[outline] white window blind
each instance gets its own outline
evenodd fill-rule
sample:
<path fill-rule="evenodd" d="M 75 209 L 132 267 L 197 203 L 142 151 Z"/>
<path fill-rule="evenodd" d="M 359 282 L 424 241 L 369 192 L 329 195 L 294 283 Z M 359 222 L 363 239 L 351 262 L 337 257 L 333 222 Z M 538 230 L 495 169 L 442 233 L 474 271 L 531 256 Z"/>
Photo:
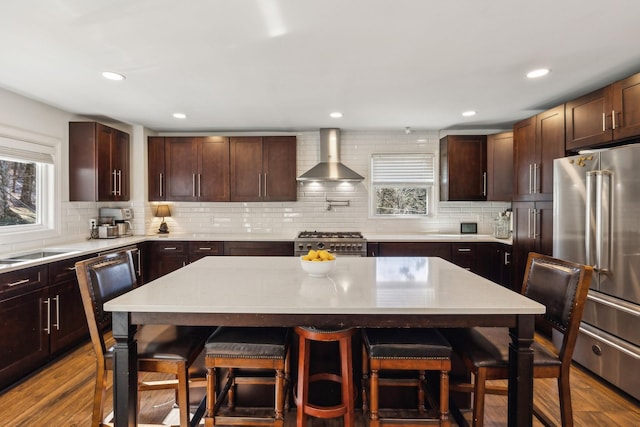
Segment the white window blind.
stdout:
<path fill-rule="evenodd" d="M 375 185 L 401 183 L 424 184 L 433 184 L 435 179 L 434 154 L 374 154 L 372 157 L 372 183 Z"/>

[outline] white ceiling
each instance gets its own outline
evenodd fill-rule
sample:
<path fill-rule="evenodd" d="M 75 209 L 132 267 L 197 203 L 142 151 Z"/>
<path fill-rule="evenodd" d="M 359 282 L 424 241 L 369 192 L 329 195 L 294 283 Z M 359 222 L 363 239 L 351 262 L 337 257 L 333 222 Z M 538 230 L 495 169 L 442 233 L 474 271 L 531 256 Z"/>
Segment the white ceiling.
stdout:
<path fill-rule="evenodd" d="M 483 0 L 109 0 L 26 0 L 2 2 L 0 13 L 0 87 L 80 115 L 110 118 L 160 131 L 307 130 L 323 127 L 382 130 L 411 128 L 417 130 L 507 128 L 517 121 L 640 70 L 640 1 L 636 0 Z M 524 75 L 528 70 L 544 66 L 553 70 L 545 79 L 527 80 Z M 123 82 L 107 81 L 100 76 L 104 69 L 126 74 Z M 478 110 L 473 119 L 460 116 L 464 110 Z M 185 120 L 174 119 L 171 114 L 178 111 L 189 115 Z M 342 119 L 328 118 L 331 111 L 342 111 Z"/>

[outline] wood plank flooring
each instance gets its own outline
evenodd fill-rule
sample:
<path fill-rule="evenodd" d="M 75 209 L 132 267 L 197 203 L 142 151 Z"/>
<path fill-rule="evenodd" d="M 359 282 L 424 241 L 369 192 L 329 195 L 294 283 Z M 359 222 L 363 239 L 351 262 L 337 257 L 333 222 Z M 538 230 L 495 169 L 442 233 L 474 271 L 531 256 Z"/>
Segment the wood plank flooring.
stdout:
<path fill-rule="evenodd" d="M 95 369 L 95 358 L 91 345 L 86 343 L 14 387 L 0 394 L 0 427 L 44 426 L 71 427 L 90 427 Z M 573 366 L 571 376 L 575 425 L 579 427 L 606 426 L 640 426 L 640 409 L 638 401 L 620 393 L 579 367 Z M 161 391 L 144 393 L 139 418 L 139 423 L 161 423 L 172 409 L 173 393 Z M 535 400 L 559 426 L 556 384 L 554 380 L 535 380 Z M 485 418 L 485 426 L 490 427 L 506 427 L 506 396 L 487 396 Z M 336 427 L 342 425 L 341 421 L 313 420 L 311 424 L 315 427 L 325 426 Z M 295 408 L 287 416 L 286 427 L 295 427 Z M 357 427 L 365 427 L 366 423 L 361 414 L 357 417 Z M 106 406 L 109 411 L 112 405 L 109 398 Z M 534 419 L 534 426 L 541 426 L 539 422 Z M 471 415 L 465 412 L 465 417 L 469 420 Z"/>

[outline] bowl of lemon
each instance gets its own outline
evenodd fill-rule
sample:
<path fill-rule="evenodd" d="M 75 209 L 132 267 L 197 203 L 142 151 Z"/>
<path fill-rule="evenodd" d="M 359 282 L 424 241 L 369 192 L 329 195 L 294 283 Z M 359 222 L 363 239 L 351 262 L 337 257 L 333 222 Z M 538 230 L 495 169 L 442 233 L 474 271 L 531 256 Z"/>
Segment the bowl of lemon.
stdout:
<path fill-rule="evenodd" d="M 336 260 L 335 255 L 325 250 L 311 250 L 305 255 L 300 257 L 301 266 L 304 271 L 307 272 L 310 277 L 325 277 L 335 266 Z"/>

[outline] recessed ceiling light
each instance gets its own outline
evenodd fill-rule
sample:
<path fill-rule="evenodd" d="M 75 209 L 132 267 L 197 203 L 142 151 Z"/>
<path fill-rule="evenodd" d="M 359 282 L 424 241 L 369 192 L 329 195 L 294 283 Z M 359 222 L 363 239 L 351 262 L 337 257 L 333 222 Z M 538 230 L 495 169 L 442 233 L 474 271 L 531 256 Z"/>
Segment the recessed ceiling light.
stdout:
<path fill-rule="evenodd" d="M 550 72 L 550 70 L 546 68 L 542 68 L 540 69 L 536 69 L 531 71 L 526 74 L 527 78 L 537 78 L 542 77 L 546 75 Z"/>
<path fill-rule="evenodd" d="M 344 115 L 340 112 L 332 112 L 331 114 L 330 112 L 330 117 L 335 118 L 340 118 Z"/>
<path fill-rule="evenodd" d="M 109 71 L 105 71 L 101 73 L 103 77 L 109 80 L 118 81 L 124 80 L 125 76 L 119 73 Z"/>
<path fill-rule="evenodd" d="M 183 113 L 175 112 L 177 113 L 173 113 L 173 117 L 177 119 L 185 119 L 187 117 L 185 113 Z"/>
<path fill-rule="evenodd" d="M 471 117 L 476 115 L 477 114 L 476 111 L 466 111 L 462 113 L 463 118 L 464 117 Z"/>

